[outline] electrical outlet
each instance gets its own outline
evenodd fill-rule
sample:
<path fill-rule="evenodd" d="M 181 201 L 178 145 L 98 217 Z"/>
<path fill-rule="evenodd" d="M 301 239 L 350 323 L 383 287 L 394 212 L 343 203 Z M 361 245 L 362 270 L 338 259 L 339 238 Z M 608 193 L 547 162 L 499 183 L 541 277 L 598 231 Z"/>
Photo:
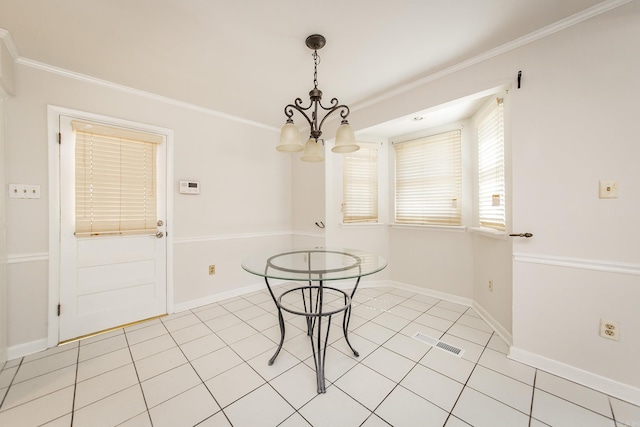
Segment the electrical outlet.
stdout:
<path fill-rule="evenodd" d="M 599 181 L 599 198 L 603 199 L 608 198 L 618 198 L 618 185 L 616 181 L 612 180 L 606 181 Z"/>
<path fill-rule="evenodd" d="M 488 285 L 488 289 L 489 287 L 490 292 L 493 292 L 494 285 L 492 280 L 489 280 Z"/>
<path fill-rule="evenodd" d="M 215 265 L 209 265 L 209 275 L 214 275 L 215 273 Z"/>
<path fill-rule="evenodd" d="M 600 319 L 600 336 L 609 339 L 619 341 L 620 331 L 620 326 L 619 322 L 605 319 Z"/>

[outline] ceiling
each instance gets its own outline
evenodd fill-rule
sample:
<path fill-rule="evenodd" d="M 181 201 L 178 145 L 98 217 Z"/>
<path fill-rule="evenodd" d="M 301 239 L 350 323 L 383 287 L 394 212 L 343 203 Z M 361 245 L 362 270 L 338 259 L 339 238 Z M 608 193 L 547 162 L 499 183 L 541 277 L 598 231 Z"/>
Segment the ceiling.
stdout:
<path fill-rule="evenodd" d="M 313 59 L 304 42 L 308 34 L 319 33 L 326 37 L 327 45 L 319 51 L 318 83 L 326 102 L 334 97 L 353 107 L 395 90 L 591 8 L 620 0 L 315 0 L 45 0 L 0 0 L 0 27 L 10 32 L 22 62 L 45 64 L 198 106 L 275 128 L 285 123 L 284 106 L 299 97 L 308 105 L 308 91 L 313 88 Z M 466 105 L 450 116 L 455 120 L 475 107 Z M 392 126 L 378 129 L 382 133 L 396 132 Z"/>

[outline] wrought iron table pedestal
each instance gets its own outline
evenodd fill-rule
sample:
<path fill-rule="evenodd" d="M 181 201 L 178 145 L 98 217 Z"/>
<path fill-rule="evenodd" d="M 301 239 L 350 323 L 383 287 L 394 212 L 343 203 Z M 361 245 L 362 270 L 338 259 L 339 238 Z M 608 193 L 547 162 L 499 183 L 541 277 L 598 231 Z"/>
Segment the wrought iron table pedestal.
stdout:
<path fill-rule="evenodd" d="M 307 334 L 310 338 L 313 354 L 317 380 L 317 392 L 322 393 L 326 392 L 324 370 L 326 353 L 331 325 L 332 315 L 350 310 L 351 304 L 351 299 L 345 291 L 330 287 L 325 287 L 321 285 L 308 285 L 294 288 L 283 293 L 277 300 L 278 308 L 293 314 L 306 317 L 307 329 Z M 327 293 L 336 293 L 343 299 L 343 304 L 337 308 L 326 310 L 323 300 Z M 304 311 L 294 310 L 293 306 L 283 301 L 299 292 L 302 300 Z M 281 323 L 281 342 L 270 362 L 271 365 L 282 348 L 284 334 L 284 323 Z M 346 312 L 343 324 L 344 335 L 355 356 L 359 355 L 348 342 Z M 326 330 L 323 335 L 322 327 L 324 318 L 326 318 Z"/>

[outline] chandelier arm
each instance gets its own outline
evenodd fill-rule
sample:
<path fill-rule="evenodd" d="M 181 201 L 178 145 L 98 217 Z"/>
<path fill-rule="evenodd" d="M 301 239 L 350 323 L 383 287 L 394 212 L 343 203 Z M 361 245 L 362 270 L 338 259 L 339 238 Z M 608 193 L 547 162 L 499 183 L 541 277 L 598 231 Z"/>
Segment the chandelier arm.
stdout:
<path fill-rule="evenodd" d="M 323 125 L 325 120 L 333 113 L 339 110 L 340 110 L 340 115 L 344 121 L 348 116 L 350 111 L 349 110 L 348 106 L 344 105 L 335 105 L 330 108 L 327 108 L 320 106 L 324 109 L 328 111 L 321 121 L 318 126 L 318 129 L 321 129 Z M 337 103 L 337 99 L 334 98 L 332 101 L 336 101 Z"/>
<path fill-rule="evenodd" d="M 303 110 L 305 111 L 311 109 L 314 105 L 314 103 L 312 102 L 306 107 L 304 107 L 300 104 L 302 104 L 302 100 L 299 98 L 297 98 L 294 103 L 295 103 L 295 107 L 297 110 L 302 112 Z"/>
<path fill-rule="evenodd" d="M 288 104 L 285 108 L 285 115 L 289 118 L 287 119 L 292 119 L 294 113 L 293 109 L 299 112 L 306 120 L 311 128 L 313 128 L 313 123 L 312 121 L 307 115 L 304 111 L 309 109 L 311 106 L 304 108 L 298 105 L 298 101 L 302 102 L 299 98 L 295 100 L 296 104 Z"/>

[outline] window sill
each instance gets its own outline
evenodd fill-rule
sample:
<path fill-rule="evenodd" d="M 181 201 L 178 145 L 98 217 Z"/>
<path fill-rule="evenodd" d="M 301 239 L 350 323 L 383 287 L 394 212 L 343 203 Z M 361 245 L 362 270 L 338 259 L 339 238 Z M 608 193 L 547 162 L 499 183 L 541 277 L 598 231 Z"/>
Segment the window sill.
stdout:
<path fill-rule="evenodd" d="M 340 223 L 340 227 L 347 228 L 378 228 L 385 225 L 384 223 L 375 222 L 361 222 L 357 223 Z"/>
<path fill-rule="evenodd" d="M 467 226 L 448 226 L 432 225 L 404 224 L 400 224 L 394 223 L 389 225 L 393 228 L 416 229 L 430 230 L 439 231 L 460 232 L 464 232 L 467 230 Z"/>
<path fill-rule="evenodd" d="M 508 240 L 508 234 L 504 231 L 500 231 L 482 227 L 469 227 L 469 231 L 474 234 L 480 235 L 482 236 L 500 240 Z"/>

